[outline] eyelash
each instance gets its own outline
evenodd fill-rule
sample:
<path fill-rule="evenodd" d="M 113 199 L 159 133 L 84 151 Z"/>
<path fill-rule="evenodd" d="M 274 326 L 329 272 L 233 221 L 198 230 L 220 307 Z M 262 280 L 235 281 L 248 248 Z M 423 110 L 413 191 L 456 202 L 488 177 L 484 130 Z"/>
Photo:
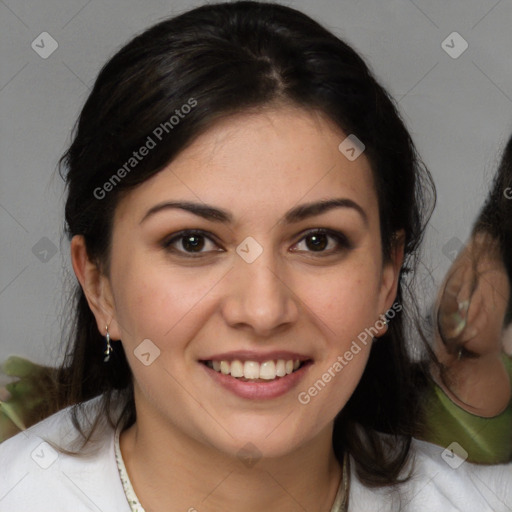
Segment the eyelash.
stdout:
<path fill-rule="evenodd" d="M 324 228 L 316 228 L 306 232 L 294 246 L 311 236 L 318 235 L 326 235 L 334 240 L 338 245 L 337 249 L 326 251 L 305 251 L 324 257 L 341 252 L 352 248 L 352 244 L 343 233 Z M 163 248 L 168 251 L 177 254 L 186 258 L 201 258 L 206 252 L 200 252 L 196 253 L 179 250 L 171 246 L 176 242 L 182 240 L 188 236 L 196 236 L 203 237 L 214 243 L 213 236 L 207 232 L 200 230 L 188 229 L 175 234 L 170 238 L 166 239 L 162 244 Z"/>

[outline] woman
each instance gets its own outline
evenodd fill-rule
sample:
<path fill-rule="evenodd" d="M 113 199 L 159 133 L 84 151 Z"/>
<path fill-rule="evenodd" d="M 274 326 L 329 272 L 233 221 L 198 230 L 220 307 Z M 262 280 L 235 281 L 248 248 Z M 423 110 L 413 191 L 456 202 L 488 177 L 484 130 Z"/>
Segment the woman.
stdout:
<path fill-rule="evenodd" d="M 409 314 L 410 302 L 404 302 L 407 271 L 412 270 L 432 203 L 431 177 L 421 166 L 411 139 L 389 98 L 354 51 L 305 15 L 281 5 L 236 2 L 201 7 L 150 28 L 119 51 L 102 70 L 81 114 L 73 141 L 63 160 L 67 170 L 66 228 L 71 241 L 72 264 L 78 281 L 76 320 L 69 355 L 59 378 L 61 403 L 80 403 L 71 419 L 67 409 L 0 445 L 0 455 L 10 468 L 0 479 L 0 510 L 22 509 L 181 510 L 409 510 L 446 510 L 450 492 L 462 510 L 481 510 L 492 505 L 496 511 L 509 498 L 502 487 L 511 467 L 496 467 L 476 472 L 479 482 L 466 483 L 475 470 L 466 464 L 454 471 L 433 445 L 411 440 L 423 378 L 415 377 L 403 333 L 404 314 Z M 82 432 L 81 445 L 76 444 L 76 426 Z"/>
<path fill-rule="evenodd" d="M 426 400 L 425 415 L 420 436 L 431 441 L 446 446 L 455 436 L 468 454 L 468 460 L 489 463 L 512 461 L 512 402 L 511 393 L 512 359 L 506 354 L 507 326 L 512 322 L 512 301 L 511 297 L 512 265 L 512 137 L 506 146 L 489 194 L 473 228 L 470 240 L 454 261 L 441 288 L 436 308 L 435 352 L 441 364 L 431 366 L 439 387 L 429 388 Z"/>

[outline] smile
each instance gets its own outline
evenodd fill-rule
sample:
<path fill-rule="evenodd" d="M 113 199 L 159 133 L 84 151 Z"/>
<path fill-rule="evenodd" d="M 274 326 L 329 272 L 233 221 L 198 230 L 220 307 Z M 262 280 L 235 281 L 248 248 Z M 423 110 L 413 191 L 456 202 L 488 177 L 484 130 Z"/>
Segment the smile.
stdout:
<path fill-rule="evenodd" d="M 313 364 L 313 360 L 304 356 L 280 353 L 263 355 L 264 354 L 232 353 L 210 359 L 198 360 L 214 384 L 241 398 L 253 400 L 264 400 L 275 399 L 289 393 L 299 385 Z"/>
<path fill-rule="evenodd" d="M 217 372 L 225 375 L 229 375 L 242 381 L 252 381 L 256 382 L 267 381 L 271 381 L 289 375 L 299 369 L 305 362 L 297 359 L 279 359 L 277 360 L 270 360 L 260 363 L 256 361 L 248 360 L 244 361 L 238 360 L 229 361 L 225 360 L 215 361 L 210 360 L 203 362 L 207 366 Z"/>

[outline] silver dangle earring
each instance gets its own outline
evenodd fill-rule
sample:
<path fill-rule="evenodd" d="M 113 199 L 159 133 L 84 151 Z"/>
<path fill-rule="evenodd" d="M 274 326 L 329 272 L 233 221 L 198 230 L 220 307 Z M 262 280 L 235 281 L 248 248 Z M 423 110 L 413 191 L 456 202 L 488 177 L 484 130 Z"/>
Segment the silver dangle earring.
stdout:
<path fill-rule="evenodd" d="M 383 321 L 384 325 L 386 328 L 385 334 L 386 333 L 389 327 L 389 321 L 385 315 L 384 316 Z"/>
<path fill-rule="evenodd" d="M 386 328 L 386 332 L 389 325 L 389 322 L 386 316 L 385 315 L 381 315 L 382 320 L 381 321 L 384 327 L 385 326 Z M 380 337 L 380 336 L 378 337 L 374 337 L 373 340 L 375 343 Z"/>
<path fill-rule="evenodd" d="M 106 329 L 105 341 L 106 347 L 104 353 L 104 362 L 108 362 L 110 360 L 110 356 L 113 350 L 110 341 L 110 335 L 108 331 L 108 326 L 107 324 Z"/>

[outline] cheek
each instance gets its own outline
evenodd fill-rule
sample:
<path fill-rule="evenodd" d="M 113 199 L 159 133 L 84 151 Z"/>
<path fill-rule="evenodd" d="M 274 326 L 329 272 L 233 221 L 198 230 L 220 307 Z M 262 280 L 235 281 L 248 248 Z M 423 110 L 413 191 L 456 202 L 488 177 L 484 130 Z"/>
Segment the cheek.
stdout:
<path fill-rule="evenodd" d="M 378 295 L 378 285 L 377 272 L 372 272 L 372 268 L 369 264 L 366 268 L 354 267 L 343 269 L 339 272 L 324 276 L 320 279 L 305 279 L 301 285 L 301 297 L 305 298 L 304 302 L 316 318 L 320 320 L 327 338 L 341 350 L 362 332 L 367 328 L 373 326 L 383 312 L 377 311 Z"/>
<path fill-rule="evenodd" d="M 334 419 L 347 403 L 357 386 L 365 369 L 370 352 L 372 341 L 361 342 L 357 340 L 347 341 L 341 340 L 334 346 L 326 359 L 315 364 L 308 378 L 299 391 L 297 397 L 299 403 L 308 408 L 307 413 L 319 422 L 325 422 Z"/>
<path fill-rule="evenodd" d="M 303 283 L 306 303 L 317 326 L 322 331 L 325 341 L 325 346 L 320 358 L 313 367 L 309 377 L 299 391 L 303 394 L 298 397 L 300 404 L 311 403 L 310 411 L 317 417 L 333 417 L 346 403 L 359 383 L 367 362 L 373 341 L 374 330 L 381 312 L 377 311 L 378 272 L 368 263 L 366 267 L 357 265 L 342 269 L 335 275 L 331 275 L 329 279 L 325 278 L 312 280 Z"/>
<path fill-rule="evenodd" d="M 117 318 L 121 328 L 123 343 L 133 347 L 148 337 L 162 350 L 171 349 L 176 345 L 176 340 L 191 337 L 194 329 L 199 327 L 197 315 L 205 313 L 202 300 L 213 288 L 219 277 L 210 273 L 201 273 L 194 269 L 176 270 L 152 261 L 145 257 L 132 254 L 128 259 L 121 261 L 117 267 L 117 274 L 113 277 Z"/>

